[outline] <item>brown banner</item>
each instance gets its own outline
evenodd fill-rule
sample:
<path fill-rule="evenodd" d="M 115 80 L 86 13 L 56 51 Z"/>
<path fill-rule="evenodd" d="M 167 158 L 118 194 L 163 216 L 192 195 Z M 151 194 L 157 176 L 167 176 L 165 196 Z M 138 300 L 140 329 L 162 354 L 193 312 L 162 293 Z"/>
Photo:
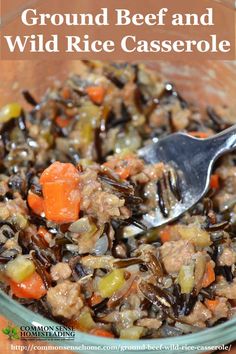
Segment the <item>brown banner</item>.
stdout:
<path fill-rule="evenodd" d="M 143 1 L 125 0 L 72 0 L 68 1 L 60 0 L 1 0 L 1 59 L 13 60 L 26 59 L 88 59 L 111 60 L 137 60 L 180 59 L 218 59 L 231 60 L 235 58 L 235 23 L 234 2 L 230 0 L 220 2 L 212 0 L 200 0 L 196 1 L 182 0 L 147 0 Z"/>

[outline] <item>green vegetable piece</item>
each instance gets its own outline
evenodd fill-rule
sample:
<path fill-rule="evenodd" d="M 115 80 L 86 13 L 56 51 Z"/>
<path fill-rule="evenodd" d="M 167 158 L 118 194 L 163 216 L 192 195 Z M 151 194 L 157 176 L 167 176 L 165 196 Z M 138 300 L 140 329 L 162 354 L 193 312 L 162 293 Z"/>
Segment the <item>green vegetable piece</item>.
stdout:
<path fill-rule="evenodd" d="M 124 274 L 124 270 L 122 269 L 116 269 L 114 270 L 102 278 L 100 280 L 98 284 L 98 289 L 100 293 L 103 298 L 110 297 L 118 290 L 124 285 L 125 281 Z"/>
<path fill-rule="evenodd" d="M 144 328 L 142 327 L 137 326 L 133 326 L 133 327 L 122 329 L 120 332 L 120 338 L 123 339 L 138 339 L 142 336 Z"/>
<path fill-rule="evenodd" d="M 13 260 L 7 263 L 6 268 L 6 275 L 14 281 L 19 283 L 23 281 L 33 274 L 35 270 L 35 266 L 32 260 L 20 255 L 21 256 L 19 256 Z"/>
<path fill-rule="evenodd" d="M 14 118 L 18 118 L 20 116 L 22 108 L 21 107 L 18 103 L 11 103 L 6 105 L 0 109 L 0 123 L 4 123 L 9 121 L 10 120 Z"/>

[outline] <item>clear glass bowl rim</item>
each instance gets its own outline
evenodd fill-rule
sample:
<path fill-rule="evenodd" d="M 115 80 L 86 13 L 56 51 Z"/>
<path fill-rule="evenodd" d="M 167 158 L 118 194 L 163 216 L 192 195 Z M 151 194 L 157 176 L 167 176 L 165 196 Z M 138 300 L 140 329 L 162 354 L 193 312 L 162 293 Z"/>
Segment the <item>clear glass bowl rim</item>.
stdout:
<path fill-rule="evenodd" d="M 83 332 L 75 331 L 75 336 L 74 341 L 70 342 L 71 345 L 82 345 L 80 344 L 98 346 L 110 345 L 119 347 L 126 346 L 139 347 L 149 344 L 154 347 L 163 346 L 180 345 L 178 346 L 191 345 L 195 346 L 208 345 L 222 345 L 234 341 L 236 338 L 236 332 L 235 328 L 236 322 L 236 317 L 223 323 L 211 328 L 204 329 L 196 333 L 173 337 L 154 339 L 127 340 L 121 339 L 114 339 L 95 336 Z M 11 321 L 20 326 L 26 325 L 30 326 L 55 326 L 59 324 L 31 311 L 15 301 L 2 291 L 0 291 L 0 301 L 1 305 L 0 309 L 0 313 Z M 67 340 L 65 344 L 63 341 L 58 341 L 53 343 L 62 346 L 68 344 Z M 170 353 L 170 349 L 166 351 L 163 347 L 162 353 Z M 127 352 L 132 353 L 140 352 L 139 350 L 132 351 L 126 350 Z M 143 350 L 142 353 L 148 353 L 153 351 Z M 203 352 L 203 350 L 190 351 L 193 352 Z M 187 353 L 188 351 L 184 350 L 183 352 Z M 182 352 L 181 350 L 176 352 Z"/>

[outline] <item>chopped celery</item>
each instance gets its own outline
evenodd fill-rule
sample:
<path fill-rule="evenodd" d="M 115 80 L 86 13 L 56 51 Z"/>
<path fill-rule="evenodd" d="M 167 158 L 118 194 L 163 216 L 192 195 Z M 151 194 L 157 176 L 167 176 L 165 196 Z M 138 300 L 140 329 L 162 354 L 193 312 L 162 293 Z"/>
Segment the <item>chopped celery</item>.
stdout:
<path fill-rule="evenodd" d="M 142 327 L 137 326 L 133 326 L 133 327 L 122 329 L 121 328 L 120 334 L 120 338 L 123 339 L 138 339 L 142 336 L 144 328 Z"/>
<path fill-rule="evenodd" d="M 124 285 L 125 281 L 124 274 L 124 270 L 122 269 L 115 269 L 105 276 L 99 280 L 98 285 L 98 289 L 100 293 L 103 298 L 110 297 L 118 290 Z"/>
<path fill-rule="evenodd" d="M 20 105 L 17 103 L 11 103 L 6 105 L 0 109 L 0 123 L 4 123 L 7 122 L 13 118 L 15 118 L 19 117 L 22 109 Z"/>
<path fill-rule="evenodd" d="M 80 159 L 79 163 L 81 163 L 79 164 L 83 166 L 81 167 L 87 168 L 85 167 L 91 166 L 94 162 L 90 159 L 82 158 L 84 159 Z"/>
<path fill-rule="evenodd" d="M 11 261 L 7 263 L 6 268 L 6 275 L 14 281 L 19 283 L 23 281 L 33 274 L 35 270 L 35 267 L 34 262 L 24 256 L 20 255 L 18 257 Z"/>
<path fill-rule="evenodd" d="M 129 129 L 129 130 L 123 133 L 118 135 L 115 145 L 115 152 L 119 154 L 124 152 L 124 154 L 135 151 L 141 146 L 141 139 L 139 134 L 136 130 L 132 129 Z"/>
<path fill-rule="evenodd" d="M 93 328 L 96 327 L 96 323 L 94 322 L 90 312 L 88 311 L 90 310 L 86 310 L 81 313 L 78 319 L 78 323 L 79 327 L 82 331 L 89 331 Z"/>

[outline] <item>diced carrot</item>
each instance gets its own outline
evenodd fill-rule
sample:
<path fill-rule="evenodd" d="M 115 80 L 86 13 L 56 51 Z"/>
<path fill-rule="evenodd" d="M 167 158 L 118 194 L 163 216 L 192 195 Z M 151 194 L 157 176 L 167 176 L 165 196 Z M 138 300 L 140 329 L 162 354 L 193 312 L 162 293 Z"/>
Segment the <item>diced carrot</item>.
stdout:
<path fill-rule="evenodd" d="M 112 338 L 114 338 L 114 335 L 110 332 L 106 330 L 98 328 L 93 328 L 95 329 L 92 329 L 89 333 L 93 335 L 105 337 Z"/>
<path fill-rule="evenodd" d="M 65 87 L 62 88 L 61 92 L 61 96 L 66 100 L 68 100 L 70 97 L 71 93 L 70 88 L 65 86 Z"/>
<path fill-rule="evenodd" d="M 219 185 L 219 175 L 217 174 L 213 174 L 212 176 L 211 174 L 210 183 L 210 187 L 213 189 L 218 190 L 220 186 Z"/>
<path fill-rule="evenodd" d="M 205 302 L 204 302 L 208 309 L 212 312 L 214 312 L 216 308 L 220 302 L 218 299 L 211 300 L 209 299 L 205 299 Z"/>
<path fill-rule="evenodd" d="M 162 243 L 163 243 L 167 242 L 171 240 L 170 233 L 170 228 L 171 227 L 167 226 L 162 230 L 161 230 L 159 234 L 160 234 L 160 236 Z"/>
<path fill-rule="evenodd" d="M 130 169 L 128 166 L 124 168 L 120 168 L 116 170 L 116 172 L 120 177 L 120 178 L 124 180 L 128 178 L 130 175 Z"/>
<path fill-rule="evenodd" d="M 71 119 L 65 119 L 59 116 L 57 117 L 56 117 L 55 121 L 56 123 L 60 128 L 64 128 L 68 126 L 71 121 Z"/>
<path fill-rule="evenodd" d="M 79 173 L 75 166 L 69 163 L 63 163 L 56 161 L 46 169 L 45 169 L 40 178 L 40 183 L 42 187 L 44 201 L 44 205 L 45 215 L 47 219 L 55 222 L 62 223 L 67 223 L 72 222 L 77 220 L 79 216 L 79 212 L 80 198 L 78 185 L 79 179 Z"/>
<path fill-rule="evenodd" d="M 191 135 L 194 137 L 202 139 L 208 138 L 210 136 L 208 132 L 198 131 L 192 131 L 187 133 Z"/>
<path fill-rule="evenodd" d="M 46 294 L 47 291 L 45 287 L 42 279 L 37 272 L 34 272 L 31 276 L 22 282 L 18 283 L 17 283 L 10 279 L 8 279 L 8 282 L 10 286 L 12 292 L 16 297 L 20 298 L 35 299 L 39 299 Z"/>
<path fill-rule="evenodd" d="M 62 163 L 58 161 L 56 161 L 47 168 L 45 169 L 40 178 L 40 184 L 43 184 L 47 182 L 53 182 L 57 180 L 70 181 L 78 181 L 79 179 L 79 173 L 75 166 L 70 163 Z"/>
<path fill-rule="evenodd" d="M 102 104 L 103 101 L 105 96 L 106 91 L 104 87 L 98 86 L 91 86 L 87 88 L 86 91 L 88 95 L 93 102 L 97 104 Z"/>
<path fill-rule="evenodd" d="M 104 299 L 100 296 L 102 295 L 96 294 L 94 293 L 89 300 L 90 307 L 91 306 L 92 306 L 96 305 L 102 301 Z"/>
<path fill-rule="evenodd" d="M 35 194 L 30 191 L 29 192 L 27 198 L 28 203 L 29 207 L 33 210 L 35 214 L 40 215 L 44 212 L 44 202 L 43 198 Z"/>
<path fill-rule="evenodd" d="M 208 262 L 206 266 L 206 268 L 202 283 L 202 287 L 204 288 L 209 286 L 211 283 L 215 281 L 215 273 L 212 265 L 211 262 Z"/>
<path fill-rule="evenodd" d="M 69 181 L 58 181 L 44 183 L 42 187 L 44 200 L 45 215 L 47 219 L 59 223 L 67 223 L 76 221 L 79 217 L 79 210 L 80 200 L 79 191 L 73 183 Z"/>

